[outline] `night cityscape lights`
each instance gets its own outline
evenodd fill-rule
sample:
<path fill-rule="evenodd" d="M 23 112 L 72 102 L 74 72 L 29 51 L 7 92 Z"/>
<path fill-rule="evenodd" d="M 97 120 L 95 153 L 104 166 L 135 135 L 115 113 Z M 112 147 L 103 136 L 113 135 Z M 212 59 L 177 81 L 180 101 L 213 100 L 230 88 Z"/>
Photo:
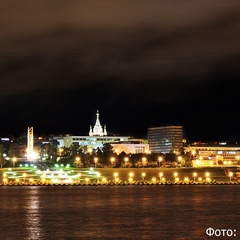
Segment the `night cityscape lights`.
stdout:
<path fill-rule="evenodd" d="M 19 167 L 4 169 L 2 173 L 2 177 L 1 181 L 3 186 L 40 185 L 78 185 L 82 186 L 87 185 L 170 185 L 179 184 L 183 185 L 200 184 L 238 184 L 238 181 L 232 181 L 233 176 L 233 172 L 230 171 L 227 176 L 229 181 L 222 182 L 218 182 L 212 178 L 209 171 L 201 172 L 194 171 L 191 175 L 180 175 L 181 173 L 180 168 L 177 172 L 175 169 L 172 173 L 172 178 L 169 174 L 166 178 L 163 171 L 158 172 L 154 175 L 147 172 L 146 168 L 144 172 L 140 171 L 136 174 L 133 170 L 123 169 L 119 171 L 114 170 L 111 175 L 105 176 L 101 173 L 101 169 L 92 168 L 86 169 L 73 168 L 68 164 L 55 164 L 53 169 L 39 170 L 35 164 L 20 164 Z"/>

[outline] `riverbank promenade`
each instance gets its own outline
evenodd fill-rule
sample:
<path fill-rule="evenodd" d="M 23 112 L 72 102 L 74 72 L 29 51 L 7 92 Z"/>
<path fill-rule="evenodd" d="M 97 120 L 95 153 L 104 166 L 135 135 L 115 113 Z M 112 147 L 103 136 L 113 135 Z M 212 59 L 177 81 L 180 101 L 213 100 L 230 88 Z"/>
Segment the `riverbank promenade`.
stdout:
<path fill-rule="evenodd" d="M 54 168 L 43 170 L 38 169 L 35 165 L 24 164 L 15 168 L 0 168 L 0 186 L 57 186 L 66 185 L 73 186 L 71 185 L 84 186 L 110 186 L 117 185 L 121 186 L 132 185 L 206 185 L 217 184 L 240 185 L 240 180 L 237 179 L 234 173 L 230 171 L 226 172 L 226 168 L 218 167 L 185 168 L 73 168 L 68 165 L 55 165 Z"/>

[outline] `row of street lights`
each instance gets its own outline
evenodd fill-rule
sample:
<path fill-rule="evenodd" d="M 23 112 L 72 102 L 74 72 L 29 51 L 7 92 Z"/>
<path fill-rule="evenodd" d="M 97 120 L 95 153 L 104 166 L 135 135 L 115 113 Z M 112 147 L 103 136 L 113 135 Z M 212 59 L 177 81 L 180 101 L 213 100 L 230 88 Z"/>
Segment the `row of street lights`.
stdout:
<path fill-rule="evenodd" d="M 206 180 L 208 183 L 211 179 L 210 178 L 210 173 L 208 172 L 205 173 Z M 175 182 L 178 182 L 179 180 L 178 174 L 177 172 L 173 172 L 175 173 L 173 174 L 175 179 Z M 195 183 L 197 175 L 197 172 L 194 172 L 193 175 L 193 179 L 194 183 Z M 198 180 L 199 181 L 201 182 L 203 180 L 202 177 L 199 177 Z M 184 178 L 185 181 L 189 181 L 189 178 L 187 177 Z"/>
<path fill-rule="evenodd" d="M 146 164 L 147 160 L 147 158 L 146 157 L 142 157 L 142 167 L 144 168 Z M 96 169 L 99 159 L 98 157 L 94 157 L 94 165 Z M 114 167 L 115 157 L 111 157 L 110 159 L 111 167 Z M 129 161 L 129 157 L 125 157 L 124 159 L 125 167 L 126 168 L 128 164 Z M 162 166 L 161 165 L 162 160 L 163 162 L 163 157 L 158 157 L 158 167 Z M 78 155 L 75 159 L 75 160 L 77 164 L 78 166 L 80 162 L 80 160 L 81 160 L 79 156 Z"/>
<path fill-rule="evenodd" d="M 180 182 L 180 180 L 178 176 L 178 172 L 174 172 L 173 174 L 174 178 L 174 182 L 176 183 Z M 117 183 L 121 180 L 119 178 L 119 174 L 116 172 L 113 173 L 115 183 Z M 133 182 L 134 180 L 134 173 L 130 171 L 128 179 L 129 182 Z M 165 182 L 166 180 L 164 177 L 162 172 L 160 172 L 159 175 L 159 179 L 160 183 Z M 7 173 L 3 173 L 3 180 L 4 186 L 8 181 L 8 177 Z M 211 181 L 209 172 L 206 172 L 205 175 L 205 179 L 208 183 L 209 182 Z M 196 182 L 197 172 L 193 172 L 193 180 L 194 184 Z M 146 174 L 147 173 L 143 172 L 141 173 L 142 181 L 145 181 Z M 230 183 L 233 176 L 233 172 L 229 172 L 228 175 L 230 181 Z M 23 173 L 22 176 L 24 182 L 24 184 L 27 176 L 27 173 Z M 99 182 L 100 177 L 100 173 L 97 173 L 96 176 L 97 178 L 97 182 Z M 184 180 L 184 182 L 190 182 L 190 181 L 189 177 L 185 177 Z M 202 182 L 204 178 L 200 177 L 198 178 L 198 182 Z M 80 182 L 81 173 L 78 173 L 78 181 Z M 156 182 L 157 180 L 154 176 L 152 179 L 152 182 Z M 88 182 L 91 180 L 89 178 L 85 178 L 85 181 Z M 31 177 L 29 180 L 30 182 L 34 180 Z M 42 181 L 45 181 L 45 177 L 42 177 Z M 102 181 L 106 181 L 106 178 L 102 178 Z M 14 181 L 19 182 L 19 178 L 18 178 Z"/>
<path fill-rule="evenodd" d="M 3 173 L 3 180 L 4 186 L 8 181 L 8 177 L 7 173 Z M 26 173 L 23 173 L 22 176 L 24 180 L 24 184 L 25 183 L 25 179 L 27 175 Z M 17 177 L 16 182 L 19 182 L 19 178 L 18 179 Z"/>

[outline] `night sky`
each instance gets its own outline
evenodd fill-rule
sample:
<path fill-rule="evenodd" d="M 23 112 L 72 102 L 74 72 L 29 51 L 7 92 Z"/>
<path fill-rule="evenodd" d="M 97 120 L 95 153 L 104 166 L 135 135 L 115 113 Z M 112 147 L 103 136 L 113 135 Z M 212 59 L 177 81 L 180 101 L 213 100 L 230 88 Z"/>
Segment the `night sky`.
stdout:
<path fill-rule="evenodd" d="M 96 111 L 99 110 L 101 124 L 106 125 L 108 134 L 130 135 L 136 137 L 147 137 L 147 127 L 171 125 L 182 125 L 185 138 L 189 141 L 240 140 L 240 100 L 238 83 L 240 79 L 240 1 L 226 0 L 194 0 L 190 1 L 178 0 L 123 0 L 119 1 L 111 0 L 45 0 L 1 0 L 0 8 L 0 137 L 4 137 L 8 134 L 18 135 L 27 131 L 27 126 L 33 126 L 36 134 L 61 134 L 88 135 L 90 125 L 95 125 Z"/>

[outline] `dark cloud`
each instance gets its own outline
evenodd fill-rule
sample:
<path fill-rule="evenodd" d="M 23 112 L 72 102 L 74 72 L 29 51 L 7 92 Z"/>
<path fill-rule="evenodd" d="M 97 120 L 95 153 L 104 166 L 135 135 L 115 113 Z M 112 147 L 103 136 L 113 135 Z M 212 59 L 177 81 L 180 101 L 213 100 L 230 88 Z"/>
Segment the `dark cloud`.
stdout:
<path fill-rule="evenodd" d="M 112 125 L 112 132 L 144 135 L 148 127 L 166 124 L 183 124 L 188 130 L 190 138 L 204 138 L 205 133 L 220 138 L 219 130 L 225 125 L 230 125 L 223 134 L 227 138 L 238 131 L 236 119 L 240 118 L 235 110 L 239 102 L 235 86 L 240 74 L 239 66 L 240 36 L 238 29 L 240 25 L 239 9 L 240 3 L 228 0 L 206 2 L 201 0 L 188 2 L 184 1 L 105 1 L 33 1 L 22 0 L 18 1 L 1 1 L 0 6 L 0 106 L 4 117 L 2 121 L 8 133 L 14 124 L 15 131 L 29 124 L 34 124 L 44 131 L 58 130 L 75 132 L 80 134 L 88 130 L 89 122 L 98 107 L 101 111 L 105 121 Z M 224 112 L 233 111 L 233 119 L 229 120 Z M 196 124 L 201 130 L 196 129 Z M 204 132 L 204 126 L 208 131 Z"/>

